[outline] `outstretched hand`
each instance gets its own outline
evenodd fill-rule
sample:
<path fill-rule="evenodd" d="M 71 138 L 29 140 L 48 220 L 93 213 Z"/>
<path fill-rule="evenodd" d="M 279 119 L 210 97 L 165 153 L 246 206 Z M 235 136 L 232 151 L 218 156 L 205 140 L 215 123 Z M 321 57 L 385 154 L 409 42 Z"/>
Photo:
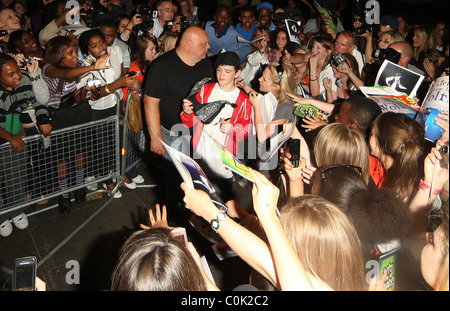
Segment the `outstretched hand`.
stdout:
<path fill-rule="evenodd" d="M 162 209 L 159 204 L 155 204 L 156 218 L 153 213 L 152 209 L 149 209 L 149 217 L 151 225 L 151 227 L 149 227 L 143 224 L 140 224 L 140 227 L 145 230 L 149 229 L 152 227 L 157 227 L 173 229 L 173 228 L 168 225 L 167 219 L 167 215 L 166 206 L 164 205 L 163 204 Z"/>

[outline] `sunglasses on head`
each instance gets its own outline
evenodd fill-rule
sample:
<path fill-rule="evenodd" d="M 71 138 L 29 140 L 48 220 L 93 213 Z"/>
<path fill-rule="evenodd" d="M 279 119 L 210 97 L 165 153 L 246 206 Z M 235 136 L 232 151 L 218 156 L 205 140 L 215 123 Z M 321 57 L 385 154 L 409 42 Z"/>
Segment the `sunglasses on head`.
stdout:
<path fill-rule="evenodd" d="M 329 165 L 331 166 L 327 166 L 322 169 L 319 170 L 320 175 L 322 179 L 326 182 L 326 176 L 331 172 L 335 170 L 340 168 L 344 168 L 351 169 L 358 173 L 362 178 L 363 176 L 361 167 L 352 165 Z"/>
<path fill-rule="evenodd" d="M 282 64 L 278 64 L 280 65 L 277 65 L 276 69 L 278 77 L 279 83 L 280 84 L 281 84 L 284 70 L 284 68 Z"/>

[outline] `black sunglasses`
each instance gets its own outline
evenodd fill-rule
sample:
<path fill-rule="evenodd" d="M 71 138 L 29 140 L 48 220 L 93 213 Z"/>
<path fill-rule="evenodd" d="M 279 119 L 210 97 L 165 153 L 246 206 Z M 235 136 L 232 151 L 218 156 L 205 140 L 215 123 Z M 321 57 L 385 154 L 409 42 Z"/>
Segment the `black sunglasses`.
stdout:
<path fill-rule="evenodd" d="M 340 168 L 345 168 L 352 169 L 356 172 L 362 177 L 363 177 L 362 171 L 361 167 L 352 165 L 330 165 L 323 168 L 324 169 L 319 169 L 320 175 L 321 173 L 321 177 L 326 183 L 326 175 L 328 174 L 334 170 Z"/>

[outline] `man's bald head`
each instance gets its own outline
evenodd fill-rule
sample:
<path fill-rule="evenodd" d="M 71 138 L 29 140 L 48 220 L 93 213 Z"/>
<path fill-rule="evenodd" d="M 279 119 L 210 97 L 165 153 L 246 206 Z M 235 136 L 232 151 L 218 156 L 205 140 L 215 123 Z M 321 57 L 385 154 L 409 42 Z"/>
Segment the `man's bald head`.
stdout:
<path fill-rule="evenodd" d="M 190 26 L 183 32 L 180 39 L 180 43 L 177 49 L 177 52 L 184 62 L 190 65 L 194 65 L 198 62 L 205 58 L 208 50 L 210 48 L 208 35 L 203 28 L 196 26 Z"/>

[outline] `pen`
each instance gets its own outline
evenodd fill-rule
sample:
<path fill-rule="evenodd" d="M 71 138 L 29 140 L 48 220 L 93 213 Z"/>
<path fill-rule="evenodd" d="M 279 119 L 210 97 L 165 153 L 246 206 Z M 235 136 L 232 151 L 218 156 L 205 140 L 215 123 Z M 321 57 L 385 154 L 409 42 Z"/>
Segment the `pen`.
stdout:
<path fill-rule="evenodd" d="M 219 121 L 217 122 L 214 124 L 213 123 L 214 126 L 220 124 L 218 123 L 222 123 Z M 226 118 L 228 119 L 224 119 L 224 121 L 228 121 L 232 118 Z"/>

